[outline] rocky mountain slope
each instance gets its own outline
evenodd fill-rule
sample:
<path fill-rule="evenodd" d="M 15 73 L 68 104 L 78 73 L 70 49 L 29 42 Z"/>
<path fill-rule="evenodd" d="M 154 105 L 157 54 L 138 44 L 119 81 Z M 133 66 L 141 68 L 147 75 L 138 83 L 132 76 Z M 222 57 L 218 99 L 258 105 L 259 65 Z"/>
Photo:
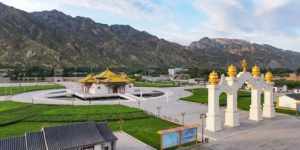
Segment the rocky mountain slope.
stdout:
<path fill-rule="evenodd" d="M 230 63 L 238 63 L 240 59 L 246 58 L 252 63 L 258 63 L 266 67 L 281 67 L 298 68 L 300 63 L 300 53 L 290 51 L 286 51 L 267 45 L 260 45 L 240 40 L 226 39 L 214 39 L 204 38 L 199 41 L 193 43 L 189 46 L 184 46 L 161 39 L 144 31 L 139 31 L 127 25 L 108 25 L 94 22 L 93 20 L 83 17 L 72 17 L 56 10 L 30 13 L 10 7 L 0 3 L 0 67 L 30 67 L 37 66 L 50 68 L 55 67 L 104 67 L 137 68 L 150 68 L 154 67 L 161 68 L 165 68 L 175 66 L 198 67 L 223 67 Z"/>
<path fill-rule="evenodd" d="M 222 67 L 224 63 L 225 64 L 238 64 L 241 59 L 245 58 L 251 64 L 258 64 L 266 68 L 289 68 L 294 69 L 299 67 L 299 63 L 300 53 L 296 52 L 279 49 L 272 46 L 264 44 L 262 45 L 254 43 L 251 43 L 247 41 L 236 39 L 231 39 L 219 38 L 211 39 L 206 37 L 198 41 L 191 43 L 189 47 L 198 57 L 202 57 L 206 58 L 210 66 Z"/>

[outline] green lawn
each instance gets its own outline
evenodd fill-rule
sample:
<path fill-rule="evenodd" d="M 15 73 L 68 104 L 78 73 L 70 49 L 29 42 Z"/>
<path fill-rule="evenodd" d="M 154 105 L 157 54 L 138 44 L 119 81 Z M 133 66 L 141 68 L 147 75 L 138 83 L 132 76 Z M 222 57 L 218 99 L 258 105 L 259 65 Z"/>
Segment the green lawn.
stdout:
<path fill-rule="evenodd" d="M 157 82 L 141 81 L 137 81 L 133 83 L 135 84 L 134 85 L 137 87 L 175 87 L 177 86 L 175 82 L 171 81 L 163 81 Z"/>
<path fill-rule="evenodd" d="M 197 89 L 187 90 L 190 91 L 193 93 L 192 95 L 187 97 L 181 98 L 182 100 L 194 102 L 198 103 L 207 104 L 208 102 L 208 92 L 206 88 L 199 88 Z M 238 108 L 244 110 L 248 111 L 250 106 L 251 100 L 251 93 L 247 91 L 239 91 L 238 96 Z M 226 106 L 226 94 L 224 93 L 222 93 L 219 99 L 220 101 L 220 106 Z M 263 96 L 262 98 L 262 104 L 263 102 Z"/>
<path fill-rule="evenodd" d="M 27 92 L 42 90 L 53 89 L 60 89 L 64 88 L 64 86 L 56 84 L 51 84 L 47 85 L 41 85 L 25 86 L 21 86 L 5 87 L 0 87 L 0 96 L 7 95 L 11 95 Z"/>
<path fill-rule="evenodd" d="M 137 138 L 142 141 L 154 147 L 159 148 L 160 139 L 157 131 L 168 128 L 177 127 L 178 125 L 159 119 L 149 115 L 138 109 L 134 108 L 130 108 L 125 106 L 119 105 L 107 105 L 85 106 L 68 106 L 46 105 L 36 105 L 12 102 L 0 102 L 0 138 L 4 138 L 10 136 L 16 136 L 24 134 L 25 132 L 38 131 L 43 127 L 59 125 L 68 123 L 72 122 L 95 121 L 107 121 L 110 127 L 115 131 L 120 130 L 120 126 L 126 132 Z"/>

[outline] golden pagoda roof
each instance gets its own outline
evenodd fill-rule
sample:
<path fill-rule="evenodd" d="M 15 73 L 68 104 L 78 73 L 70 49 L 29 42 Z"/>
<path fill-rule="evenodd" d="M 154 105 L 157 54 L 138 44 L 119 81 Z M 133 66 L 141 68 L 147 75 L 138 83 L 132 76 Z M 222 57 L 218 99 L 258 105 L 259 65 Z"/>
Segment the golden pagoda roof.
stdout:
<path fill-rule="evenodd" d="M 111 76 L 108 78 L 103 79 L 98 82 L 102 83 L 130 83 L 130 80 L 125 78 L 120 75 L 114 75 L 116 76 Z"/>
<path fill-rule="evenodd" d="M 112 77 L 118 75 L 116 74 L 109 69 L 107 68 L 105 71 L 99 74 L 94 76 L 94 77 L 98 79 L 98 78 L 102 79 L 101 78 L 103 79 Z"/>
<path fill-rule="evenodd" d="M 96 80 L 94 76 L 90 74 L 86 76 L 86 77 L 79 80 L 80 83 L 96 83 Z"/>
<path fill-rule="evenodd" d="M 99 83 L 129 83 L 133 81 L 133 80 L 128 77 L 125 73 L 118 74 L 113 72 L 109 69 L 106 69 L 105 71 L 95 76 L 94 76 Z"/>

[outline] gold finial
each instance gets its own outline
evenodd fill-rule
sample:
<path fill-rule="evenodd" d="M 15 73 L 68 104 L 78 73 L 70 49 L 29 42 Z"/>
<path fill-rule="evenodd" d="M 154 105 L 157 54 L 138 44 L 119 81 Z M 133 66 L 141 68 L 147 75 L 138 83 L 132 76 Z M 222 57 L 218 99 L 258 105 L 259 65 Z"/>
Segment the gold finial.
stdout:
<path fill-rule="evenodd" d="M 246 59 L 244 59 L 241 61 L 241 65 L 244 73 L 245 71 L 246 73 L 248 65 L 246 61 Z"/>
<path fill-rule="evenodd" d="M 259 77 L 260 75 L 260 68 L 255 64 L 252 68 L 252 75 L 255 77 Z"/>
<path fill-rule="evenodd" d="M 228 66 L 228 68 L 227 73 L 229 77 L 235 77 L 237 73 L 237 71 L 236 67 L 232 64 Z"/>
<path fill-rule="evenodd" d="M 272 83 L 273 77 L 272 73 L 269 71 L 265 74 L 265 81 L 268 83 Z"/>
<path fill-rule="evenodd" d="M 219 80 L 219 78 L 217 72 L 213 71 L 209 74 L 209 82 L 211 85 L 215 85 L 218 84 Z"/>

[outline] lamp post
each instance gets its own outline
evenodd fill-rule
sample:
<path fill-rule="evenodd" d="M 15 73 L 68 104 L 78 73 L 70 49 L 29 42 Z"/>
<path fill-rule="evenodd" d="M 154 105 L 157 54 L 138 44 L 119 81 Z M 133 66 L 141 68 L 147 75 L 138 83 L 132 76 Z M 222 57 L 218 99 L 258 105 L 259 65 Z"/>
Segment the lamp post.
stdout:
<path fill-rule="evenodd" d="M 207 117 L 205 113 L 201 113 L 200 115 L 201 123 L 202 121 L 201 128 L 201 142 L 204 143 L 204 119 Z"/>
<path fill-rule="evenodd" d="M 160 115 L 161 106 L 158 106 L 156 107 L 157 111 L 157 117 L 161 116 Z"/>
<path fill-rule="evenodd" d="M 181 113 L 182 119 L 182 124 L 184 125 L 185 120 L 184 119 L 186 113 L 184 112 Z"/>
<path fill-rule="evenodd" d="M 141 100 L 139 98 L 137 102 L 138 102 L 138 107 L 141 108 Z"/>
<path fill-rule="evenodd" d="M 140 92 L 140 96 L 142 99 L 143 95 L 142 90 L 140 89 L 139 88 Z"/>

